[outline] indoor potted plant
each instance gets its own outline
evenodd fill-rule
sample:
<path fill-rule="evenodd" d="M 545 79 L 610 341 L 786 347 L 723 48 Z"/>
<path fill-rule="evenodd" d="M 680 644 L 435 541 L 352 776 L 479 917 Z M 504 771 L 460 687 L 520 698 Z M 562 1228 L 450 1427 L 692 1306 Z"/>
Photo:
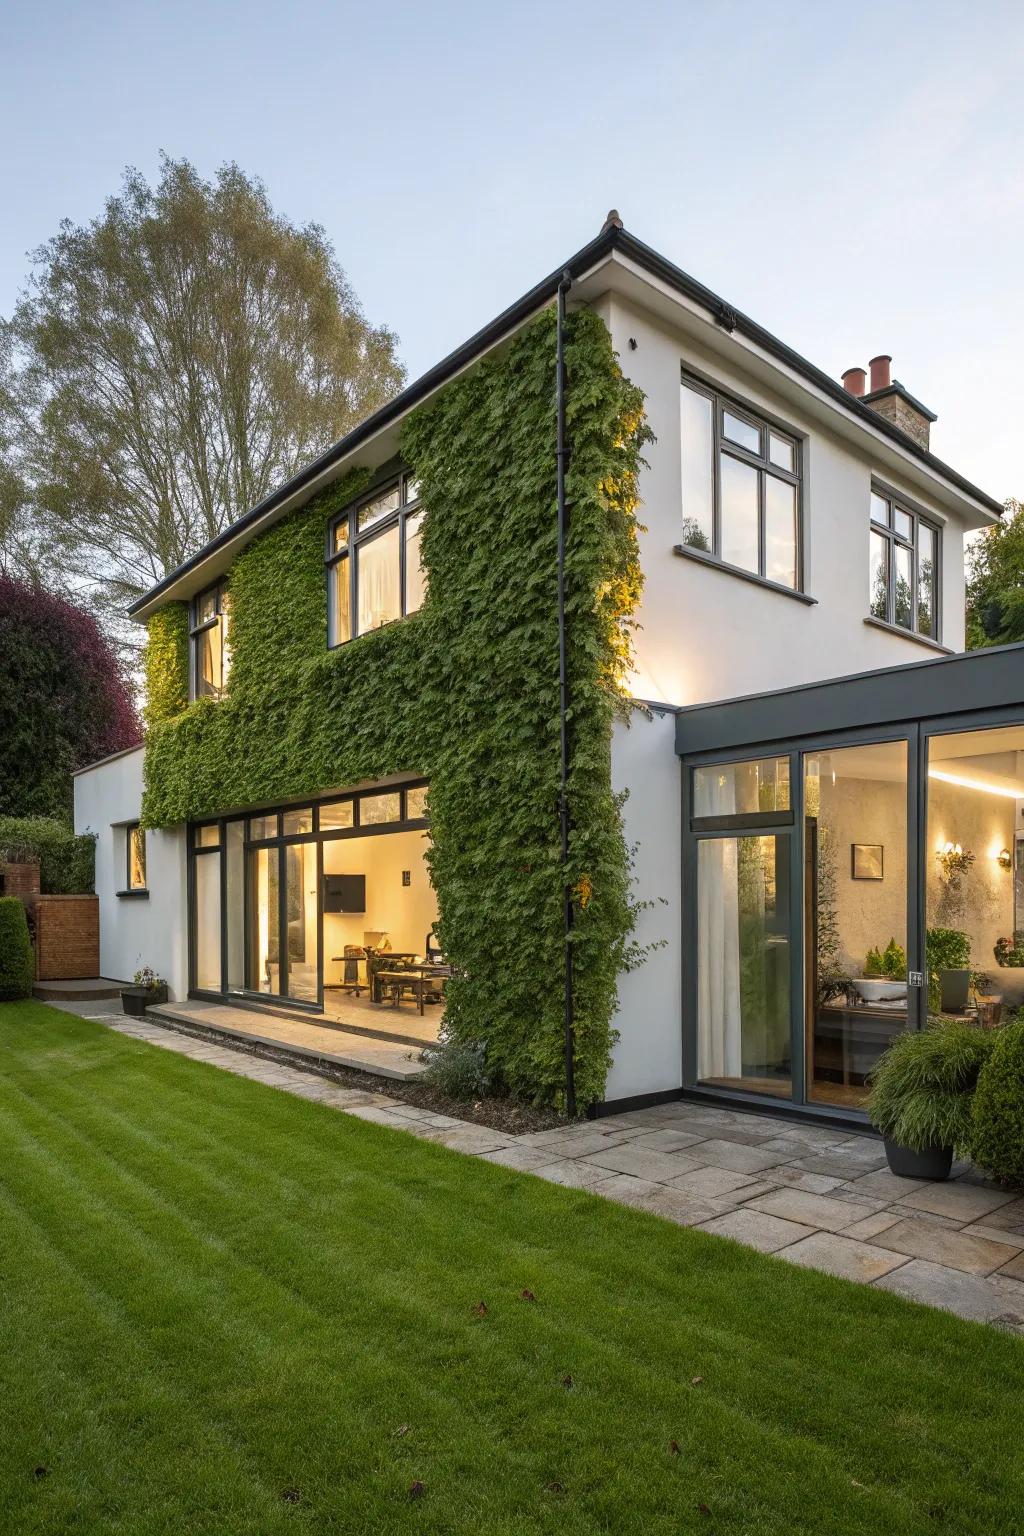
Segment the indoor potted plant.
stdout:
<path fill-rule="evenodd" d="M 978 1077 L 994 1040 L 991 1033 L 959 1021 L 930 1021 L 924 1031 L 899 1034 L 879 1059 L 871 1074 L 867 1110 L 872 1123 L 882 1134 L 889 1168 L 893 1173 L 905 1177 L 940 1180 L 948 1177 L 955 1152 L 967 1153 L 971 1142 L 972 1100 Z"/>
<path fill-rule="evenodd" d="M 926 965 L 928 977 L 928 1005 L 931 1012 L 950 1011 L 944 1001 L 954 997 L 958 990 L 966 997 L 970 982 L 971 943 L 968 934 L 961 930 L 937 926 L 929 928 L 926 933 Z"/>
<path fill-rule="evenodd" d="M 135 973 L 133 985 L 122 988 L 120 993 L 123 1010 L 125 1014 L 138 1016 L 144 1014 L 148 1006 L 168 1002 L 168 989 L 166 981 L 158 976 L 150 967 L 144 967 Z"/>

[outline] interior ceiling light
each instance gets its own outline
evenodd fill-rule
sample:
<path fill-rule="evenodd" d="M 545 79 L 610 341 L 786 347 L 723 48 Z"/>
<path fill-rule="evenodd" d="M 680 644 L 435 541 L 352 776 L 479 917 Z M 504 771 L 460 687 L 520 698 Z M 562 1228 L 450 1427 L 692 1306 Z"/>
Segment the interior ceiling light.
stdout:
<path fill-rule="evenodd" d="M 953 773 L 930 766 L 927 776 L 950 784 L 1016 800 L 1024 797 L 1024 785 L 1019 790 L 1006 785 L 986 782 L 966 776 Z"/>

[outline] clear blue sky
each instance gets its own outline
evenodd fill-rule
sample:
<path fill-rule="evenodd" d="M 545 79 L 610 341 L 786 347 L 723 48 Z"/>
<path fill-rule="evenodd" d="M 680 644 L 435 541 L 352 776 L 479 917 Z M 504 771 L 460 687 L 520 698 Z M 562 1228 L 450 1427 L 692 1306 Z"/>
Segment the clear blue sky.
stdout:
<path fill-rule="evenodd" d="M 1 0 L 0 30 L 5 86 L 0 102 L 0 312 L 8 313 L 28 270 L 27 252 L 54 231 L 60 219 L 89 220 L 130 162 L 153 176 L 160 151 L 191 158 L 206 175 L 229 158 L 262 177 L 276 206 L 296 221 L 324 224 L 370 318 L 396 329 L 411 377 L 424 370 L 597 232 L 608 206 L 618 206 L 628 228 L 832 373 L 890 351 L 898 378 L 938 413 L 933 448 L 996 496 L 1024 495 L 1024 106 L 1024 5 L 993 0 L 865 3 L 605 3 L 315 3 L 74 0 Z"/>

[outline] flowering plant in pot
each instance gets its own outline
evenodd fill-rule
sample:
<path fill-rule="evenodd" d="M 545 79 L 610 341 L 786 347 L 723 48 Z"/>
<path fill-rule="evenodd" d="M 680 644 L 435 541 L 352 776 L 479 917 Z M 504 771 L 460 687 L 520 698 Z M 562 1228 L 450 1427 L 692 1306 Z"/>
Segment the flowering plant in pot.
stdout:
<path fill-rule="evenodd" d="M 144 967 L 135 973 L 133 985 L 122 988 L 120 994 L 124 1013 L 138 1016 L 144 1014 L 148 1006 L 168 1002 L 168 987 L 166 981 L 158 976 L 150 967 Z"/>
<path fill-rule="evenodd" d="M 959 1021 L 930 1021 L 923 1031 L 909 1031 L 896 1037 L 879 1059 L 871 1074 L 867 1111 L 873 1125 L 882 1133 L 888 1164 L 893 1173 L 905 1177 L 940 1180 L 948 1177 L 955 1152 L 968 1154 L 972 1136 L 972 1102 L 979 1074 L 993 1045 L 992 1033 Z"/>

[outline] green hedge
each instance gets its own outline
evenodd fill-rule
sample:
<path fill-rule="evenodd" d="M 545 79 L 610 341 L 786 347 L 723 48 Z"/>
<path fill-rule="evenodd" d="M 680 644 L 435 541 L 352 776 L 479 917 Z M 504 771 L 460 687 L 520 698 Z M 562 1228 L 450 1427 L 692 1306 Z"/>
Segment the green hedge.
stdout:
<path fill-rule="evenodd" d="M 76 836 L 67 824 L 59 820 L 42 817 L 21 818 L 0 817 L 0 863 L 38 860 L 40 865 L 40 883 L 42 892 L 48 894 L 92 894 L 95 883 L 95 837 L 91 835 Z"/>
<path fill-rule="evenodd" d="M 430 592 L 420 613 L 329 652 L 326 645 L 325 524 L 366 485 L 367 472 L 355 472 L 247 547 L 231 568 L 233 666 L 228 698 L 155 717 L 147 739 L 143 819 L 150 826 L 342 787 L 402 771 L 430 778 L 431 870 L 439 905 L 441 942 L 461 976 L 449 989 L 446 1024 L 458 1040 L 487 1047 L 488 1070 L 517 1093 L 556 1100 L 562 1089 L 562 882 L 558 833 L 559 737 L 555 468 L 555 322 L 549 310 L 499 354 L 452 383 L 416 412 L 403 431 L 402 457 L 421 481 L 426 512 L 421 543 Z M 637 540 L 636 479 L 647 433 L 642 396 L 621 374 L 603 321 L 583 309 L 570 316 L 567 342 L 570 532 L 567 554 L 568 657 L 572 694 L 570 782 L 574 817 L 570 876 L 578 895 L 575 935 L 579 1102 L 600 1097 L 609 1064 L 618 971 L 634 961 L 629 855 L 610 778 L 611 728 L 616 709 L 624 709 L 632 617 L 641 587 Z M 186 666 L 162 629 L 154 642 L 163 675 L 150 697 L 180 698 Z"/>
<path fill-rule="evenodd" d="M 1016 1184 L 1024 1185 L 1024 1016 L 1019 1014 L 1016 1020 L 998 1032 L 988 1060 L 981 1073 L 974 1100 L 972 1154 L 975 1161 L 995 1177 Z"/>
<path fill-rule="evenodd" d="M 25 909 L 21 901 L 15 897 L 0 897 L 0 1002 L 31 998 L 34 978 L 34 956 L 30 939 Z"/>

